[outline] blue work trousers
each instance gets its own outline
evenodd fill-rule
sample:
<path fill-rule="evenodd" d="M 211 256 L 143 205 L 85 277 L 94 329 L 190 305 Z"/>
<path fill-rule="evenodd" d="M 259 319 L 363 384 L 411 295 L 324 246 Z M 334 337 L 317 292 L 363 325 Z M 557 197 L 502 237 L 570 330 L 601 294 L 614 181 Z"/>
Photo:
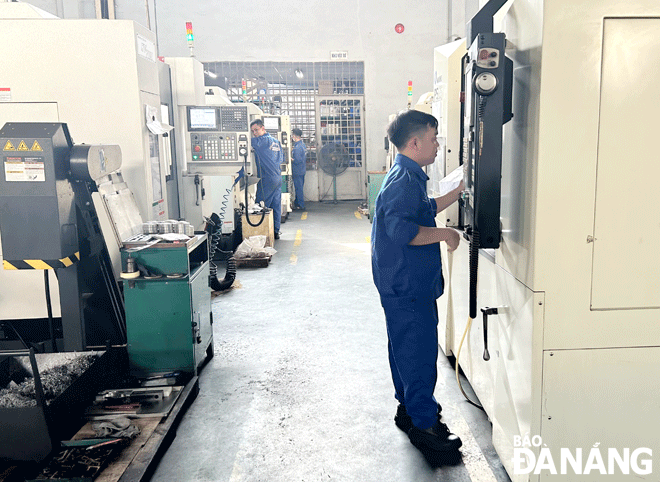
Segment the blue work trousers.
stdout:
<path fill-rule="evenodd" d="M 273 209 L 273 214 L 274 230 L 276 233 L 280 231 L 281 217 L 282 206 L 281 205 L 281 177 L 276 180 L 271 180 L 265 182 L 263 178 L 259 183 L 256 195 L 256 202 L 264 202 L 265 207 Z"/>
<path fill-rule="evenodd" d="M 295 193 L 295 197 L 294 206 L 300 207 L 301 209 L 305 209 L 304 200 L 304 179 L 305 175 L 299 175 L 293 174 L 293 180 Z"/>
<path fill-rule="evenodd" d="M 437 402 L 433 395 L 437 379 L 438 333 L 437 335 L 438 314 L 436 300 L 422 300 L 412 297 L 390 299 L 381 298 L 386 318 L 388 338 L 389 361 L 395 390 L 395 398 L 406 407 L 408 413 L 411 417 L 413 425 L 422 430 L 432 427 L 437 422 Z"/>

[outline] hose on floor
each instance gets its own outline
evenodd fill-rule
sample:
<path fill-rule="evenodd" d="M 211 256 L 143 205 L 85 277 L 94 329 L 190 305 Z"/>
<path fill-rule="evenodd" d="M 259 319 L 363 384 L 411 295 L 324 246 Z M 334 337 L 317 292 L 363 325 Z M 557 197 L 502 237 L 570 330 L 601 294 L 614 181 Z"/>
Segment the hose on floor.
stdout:
<path fill-rule="evenodd" d="M 457 382 L 460 390 L 463 395 L 468 402 L 474 406 L 480 409 L 484 410 L 484 407 L 477 403 L 471 400 L 464 390 L 460 379 L 459 372 L 459 359 L 463 343 L 467 334 L 470 330 L 474 318 L 468 317 L 468 321 L 459 345 L 459 347 L 456 355 L 455 366 L 455 373 Z"/>

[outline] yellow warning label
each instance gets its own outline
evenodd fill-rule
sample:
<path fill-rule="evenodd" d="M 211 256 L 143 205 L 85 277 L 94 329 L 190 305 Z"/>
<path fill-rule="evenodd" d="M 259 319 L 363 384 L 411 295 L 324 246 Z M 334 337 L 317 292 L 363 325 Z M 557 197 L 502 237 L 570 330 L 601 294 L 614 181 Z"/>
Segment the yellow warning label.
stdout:
<path fill-rule="evenodd" d="M 15 150 L 14 146 L 13 145 L 10 141 L 7 141 L 5 145 L 3 150 L 6 151 L 11 151 Z"/>
<path fill-rule="evenodd" d="M 29 151 L 29 149 L 26 144 L 25 141 L 22 140 L 19 144 L 17 150 L 22 151 Z"/>
<path fill-rule="evenodd" d="M 38 140 L 35 140 L 32 146 L 31 151 L 43 151 L 43 150 L 37 141 Z"/>

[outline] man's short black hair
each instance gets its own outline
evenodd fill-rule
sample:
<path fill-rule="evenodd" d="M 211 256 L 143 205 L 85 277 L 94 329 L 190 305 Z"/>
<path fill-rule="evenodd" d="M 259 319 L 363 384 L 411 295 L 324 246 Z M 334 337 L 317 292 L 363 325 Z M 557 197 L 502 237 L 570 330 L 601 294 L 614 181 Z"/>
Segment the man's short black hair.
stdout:
<path fill-rule="evenodd" d="M 400 151 L 414 135 L 420 131 L 429 128 L 438 128 L 438 121 L 434 116 L 417 110 L 408 110 L 399 114 L 390 124 L 387 129 L 387 133 L 390 140 Z"/>
<path fill-rule="evenodd" d="M 260 119 L 255 119 L 250 123 L 250 127 L 254 126 L 255 125 L 260 126 L 258 127 L 263 127 L 264 125 L 263 121 Z"/>
<path fill-rule="evenodd" d="M 292 135 L 294 135 L 298 137 L 302 137 L 302 130 L 298 128 L 293 128 L 292 131 Z"/>

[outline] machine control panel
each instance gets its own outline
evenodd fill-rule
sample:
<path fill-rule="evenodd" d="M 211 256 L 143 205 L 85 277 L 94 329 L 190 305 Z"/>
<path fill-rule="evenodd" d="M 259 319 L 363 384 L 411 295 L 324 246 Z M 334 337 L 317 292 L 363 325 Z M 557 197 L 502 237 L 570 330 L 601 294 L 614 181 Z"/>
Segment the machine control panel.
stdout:
<path fill-rule="evenodd" d="M 239 159 L 238 154 L 238 135 L 235 133 L 190 133 L 192 161 L 196 162 L 235 161 Z"/>
<path fill-rule="evenodd" d="M 245 131 L 248 124 L 248 115 L 247 108 L 243 106 L 219 106 L 221 123 L 223 131 Z"/>
<path fill-rule="evenodd" d="M 190 148 L 188 162 L 199 165 L 207 165 L 209 169 L 228 167 L 240 167 L 249 148 L 249 120 L 248 107 L 244 105 L 231 105 L 227 106 L 187 106 L 188 122 L 187 126 Z"/>

